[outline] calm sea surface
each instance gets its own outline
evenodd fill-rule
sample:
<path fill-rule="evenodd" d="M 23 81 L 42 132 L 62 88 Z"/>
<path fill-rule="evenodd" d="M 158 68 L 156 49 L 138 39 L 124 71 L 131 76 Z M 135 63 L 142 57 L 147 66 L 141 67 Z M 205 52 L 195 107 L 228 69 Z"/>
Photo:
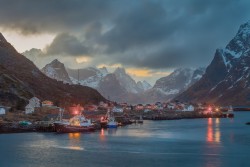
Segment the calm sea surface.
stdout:
<path fill-rule="evenodd" d="M 244 123 L 250 121 L 250 112 L 237 112 L 234 119 L 217 119 L 219 118 L 164 121 L 144 121 L 144 125 L 132 125 L 118 128 L 117 130 L 103 130 L 87 134 L 74 133 L 74 134 L 36 133 L 10 134 L 0 134 L 0 167 L 66 167 L 75 166 L 79 167 L 86 166 L 136 166 L 152 166 L 156 167 L 163 166 L 170 167 L 174 166 L 179 167 L 250 167 L 250 126 Z"/>

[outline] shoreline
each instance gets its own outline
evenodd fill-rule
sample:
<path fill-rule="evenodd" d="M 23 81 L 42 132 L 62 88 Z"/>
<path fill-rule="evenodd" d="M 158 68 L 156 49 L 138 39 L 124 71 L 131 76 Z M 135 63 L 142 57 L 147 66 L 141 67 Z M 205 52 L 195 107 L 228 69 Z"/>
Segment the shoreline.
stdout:
<path fill-rule="evenodd" d="M 127 113 L 126 118 L 125 116 L 120 114 L 120 115 L 116 114 L 117 120 L 119 117 L 119 122 L 121 122 L 123 127 L 130 124 L 134 124 L 130 121 L 127 120 L 129 120 L 138 118 L 138 116 L 142 115 L 144 121 L 145 120 L 158 121 L 162 121 L 188 119 L 196 119 L 217 118 L 229 118 L 226 114 L 220 113 L 202 114 L 198 112 L 169 112 L 153 114 L 147 113 L 140 113 L 136 112 L 138 113 Z M 18 122 L 8 122 L 4 123 L 0 123 L 0 134 L 20 133 L 41 132 L 39 133 L 50 132 L 55 132 L 55 129 L 52 123 L 46 125 L 46 126 L 39 124 L 35 123 L 31 125 L 25 126 L 19 125 Z M 100 130 L 102 128 L 100 124 L 100 122 L 96 121 L 95 123 L 96 131 Z M 230 117 L 233 118 L 234 116 Z"/>

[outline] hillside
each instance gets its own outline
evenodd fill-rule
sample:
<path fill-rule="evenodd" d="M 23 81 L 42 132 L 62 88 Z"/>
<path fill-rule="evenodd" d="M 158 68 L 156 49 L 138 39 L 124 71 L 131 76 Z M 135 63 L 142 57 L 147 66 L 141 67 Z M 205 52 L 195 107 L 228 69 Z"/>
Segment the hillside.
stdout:
<path fill-rule="evenodd" d="M 104 97 L 100 95 L 100 93 L 93 89 L 85 86 L 75 85 L 63 84 L 63 82 L 54 80 L 48 77 L 41 72 L 32 62 L 22 55 L 18 53 L 12 45 L 6 41 L 2 34 L 0 34 L 0 66 L 5 69 L 2 75 L 6 74 L 11 76 L 23 84 L 16 83 L 18 87 L 26 87 L 25 92 L 22 98 L 19 94 L 17 98 L 10 98 L 17 103 L 21 98 L 26 100 L 32 96 L 35 96 L 42 100 L 51 100 L 60 104 L 60 106 L 68 106 L 75 103 L 85 104 L 86 103 L 97 103 L 100 101 L 105 101 Z M 6 92 L 10 91 L 10 87 L 1 87 L 1 92 Z M 6 77 L 2 77 L 2 82 L 7 82 Z M 10 94 L 14 96 L 16 94 L 12 93 Z M 13 92 L 17 91 L 17 89 L 14 89 Z"/>

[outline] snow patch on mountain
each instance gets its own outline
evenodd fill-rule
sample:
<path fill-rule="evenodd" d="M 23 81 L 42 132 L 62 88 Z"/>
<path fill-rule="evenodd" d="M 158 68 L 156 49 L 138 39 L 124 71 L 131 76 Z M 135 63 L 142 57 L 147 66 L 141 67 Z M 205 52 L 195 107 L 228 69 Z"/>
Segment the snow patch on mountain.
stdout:
<path fill-rule="evenodd" d="M 54 60 L 50 63 L 45 66 L 41 71 L 46 75 L 49 77 L 58 81 L 63 81 L 65 83 L 72 83 L 64 66 L 64 64 L 63 64 L 56 59 Z"/>
<path fill-rule="evenodd" d="M 204 73 L 205 69 L 203 68 L 193 69 L 195 68 L 181 68 L 177 69 L 172 73 L 168 76 L 161 78 L 158 81 L 157 79 L 155 86 L 154 84 L 154 88 L 158 88 L 162 90 L 164 92 L 168 92 L 165 94 L 171 94 L 178 93 L 186 89 L 201 78 Z"/>
<path fill-rule="evenodd" d="M 152 87 L 148 82 L 144 80 L 145 81 L 139 81 L 136 83 L 138 88 L 144 91 L 151 89 Z"/>

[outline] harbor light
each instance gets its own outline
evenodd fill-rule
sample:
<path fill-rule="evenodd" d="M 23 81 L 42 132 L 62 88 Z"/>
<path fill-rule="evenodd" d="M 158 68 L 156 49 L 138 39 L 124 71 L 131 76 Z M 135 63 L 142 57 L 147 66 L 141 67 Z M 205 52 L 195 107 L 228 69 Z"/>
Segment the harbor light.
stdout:
<path fill-rule="evenodd" d="M 74 113 L 74 115 L 78 115 L 79 112 L 76 110 L 72 113 Z"/>

